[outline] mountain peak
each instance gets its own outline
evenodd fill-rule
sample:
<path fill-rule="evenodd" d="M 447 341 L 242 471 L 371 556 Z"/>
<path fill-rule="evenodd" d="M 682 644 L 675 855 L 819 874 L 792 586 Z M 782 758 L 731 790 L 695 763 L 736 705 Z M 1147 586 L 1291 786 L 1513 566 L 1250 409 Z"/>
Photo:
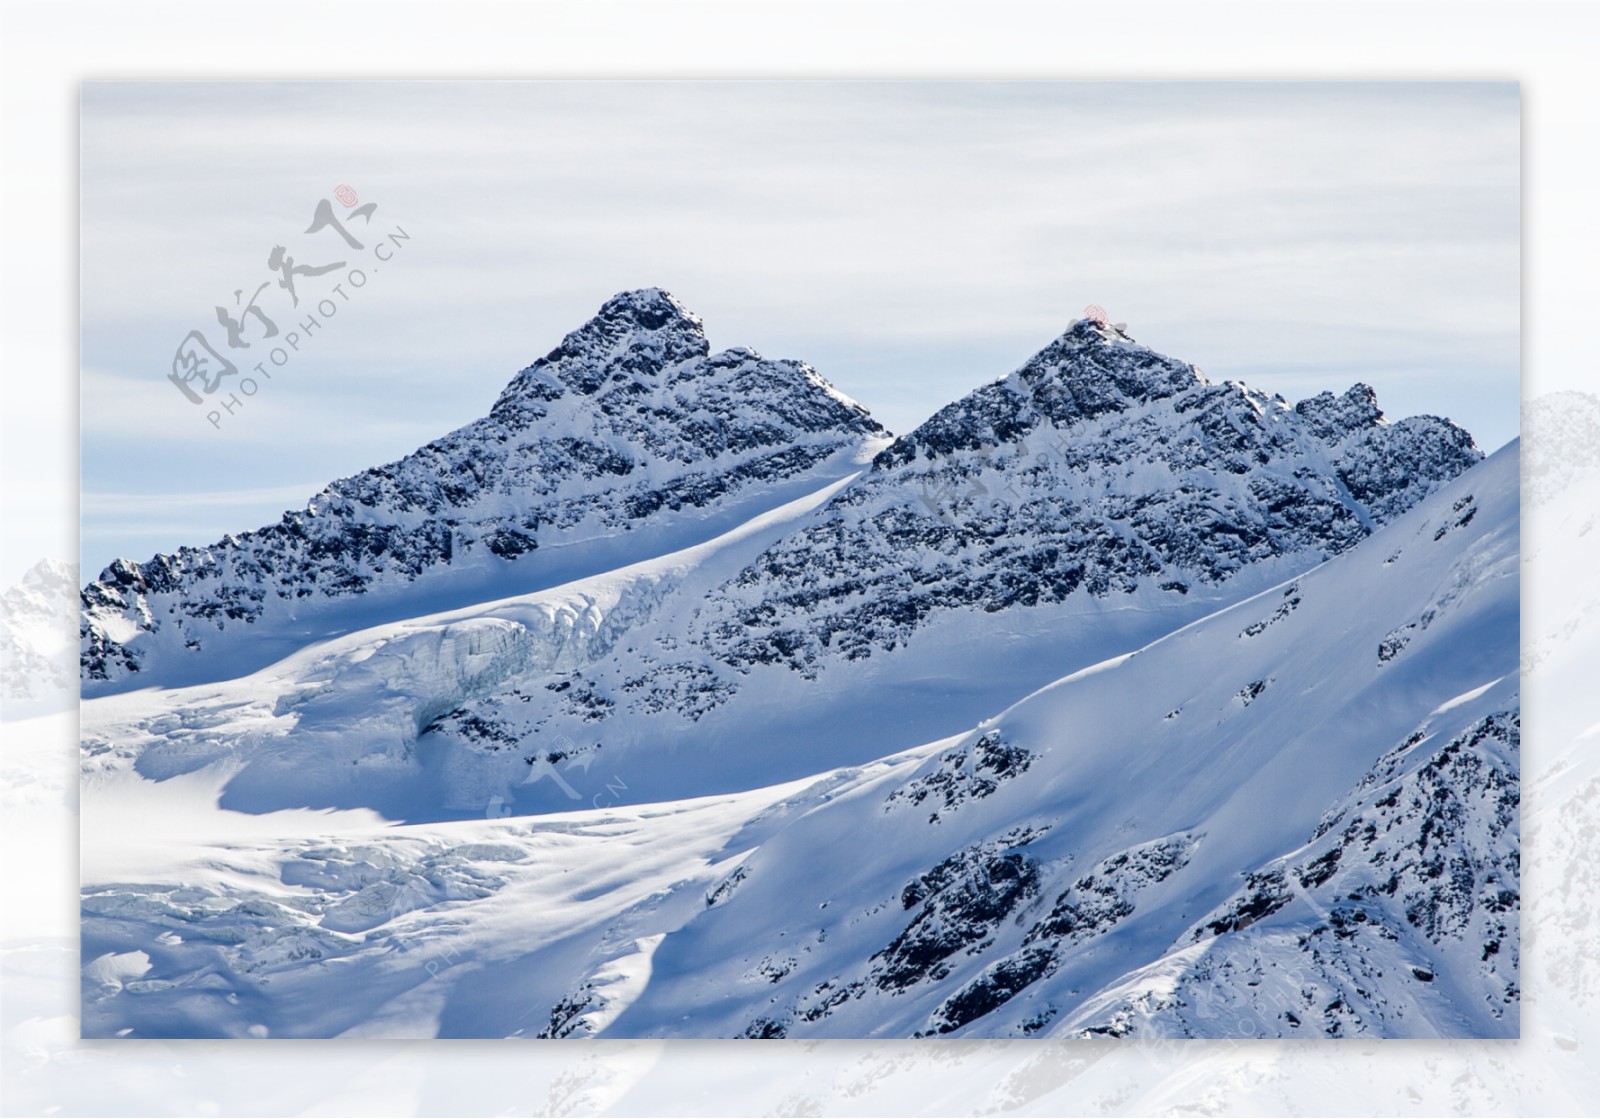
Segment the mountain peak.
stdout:
<path fill-rule="evenodd" d="M 1012 374 L 984 386 L 939 411 L 925 423 L 881 453 L 875 464 L 885 469 L 905 464 L 922 453 L 931 458 L 1016 440 L 1043 422 L 1063 427 L 1104 414 L 1122 411 L 1135 404 L 1167 398 L 1208 382 L 1192 364 L 1168 357 L 1134 341 L 1120 326 L 1090 315 L 1073 321 L 1064 332 Z"/>
<path fill-rule="evenodd" d="M 1384 415 L 1377 403 L 1376 393 L 1370 385 L 1358 382 L 1341 395 L 1326 391 L 1295 404 L 1295 410 L 1308 424 L 1313 433 L 1320 438 L 1335 441 L 1352 432 L 1371 428 L 1384 421 Z"/>
<path fill-rule="evenodd" d="M 550 363 L 573 358 L 584 364 L 618 365 L 630 371 L 656 371 L 670 364 L 707 356 L 710 349 L 701 320 L 662 288 L 645 288 L 618 293 L 606 301 L 591 320 L 566 336 L 561 345 L 543 360 Z M 568 384 L 582 392 L 594 391 Z"/>
<path fill-rule="evenodd" d="M 1081 346 L 1114 344 L 1119 341 L 1133 344 L 1133 339 L 1125 331 L 1121 324 L 1113 324 L 1106 320 L 1089 317 L 1076 319 L 1071 322 L 1059 340 L 1064 343 Z"/>
<path fill-rule="evenodd" d="M 584 329 L 599 324 L 628 326 L 636 330 L 655 331 L 670 328 L 684 329 L 703 335 L 703 325 L 700 319 L 686 308 L 670 293 L 660 288 L 649 287 L 617 293 L 604 303 L 594 318 Z"/>
<path fill-rule="evenodd" d="M 1162 355 L 1134 341 L 1121 327 L 1095 317 L 1075 320 L 1059 338 L 1035 355 L 1014 375 L 1039 411 L 1053 422 L 1062 423 L 1122 409 L 1132 402 L 1164 398 L 1206 382 L 1193 365 Z"/>
<path fill-rule="evenodd" d="M 492 413 L 506 419 L 531 405 L 536 416 L 540 402 L 556 399 L 569 390 L 589 397 L 611 381 L 652 379 L 666 367 L 706 357 L 710 350 L 701 320 L 664 289 L 651 287 L 621 292 L 608 299 L 587 323 L 566 335 L 559 346 L 520 372 L 504 390 Z"/>

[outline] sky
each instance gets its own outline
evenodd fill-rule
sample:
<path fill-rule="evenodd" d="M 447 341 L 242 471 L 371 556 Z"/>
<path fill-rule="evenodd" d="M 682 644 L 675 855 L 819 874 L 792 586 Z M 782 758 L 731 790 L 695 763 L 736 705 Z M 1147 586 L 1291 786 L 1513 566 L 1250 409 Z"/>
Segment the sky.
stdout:
<path fill-rule="evenodd" d="M 485 413 L 505 383 L 622 289 L 663 286 L 702 318 L 714 350 L 737 345 L 807 362 L 900 434 L 940 407 L 1018 366 L 1094 302 L 1147 346 L 1198 365 L 1214 382 L 1233 378 L 1294 399 L 1367 381 L 1391 419 L 1424 411 L 1455 419 L 1489 452 L 1517 435 L 1519 407 L 1519 93 L 1515 83 L 453 83 L 88 83 L 81 90 L 81 560 L 86 579 L 120 554 L 136 559 L 272 522 L 331 480 L 397 457 Z M 256 387 L 229 415 L 207 395 L 197 407 L 168 379 L 179 344 L 196 329 Z M 295 277 L 296 307 L 267 260 L 278 245 L 303 267 L 345 266 Z M 238 317 L 248 349 L 228 347 L 216 306 Z M 350 237 L 313 221 L 322 200 Z M 239 309 L 254 298 L 279 335 Z"/>

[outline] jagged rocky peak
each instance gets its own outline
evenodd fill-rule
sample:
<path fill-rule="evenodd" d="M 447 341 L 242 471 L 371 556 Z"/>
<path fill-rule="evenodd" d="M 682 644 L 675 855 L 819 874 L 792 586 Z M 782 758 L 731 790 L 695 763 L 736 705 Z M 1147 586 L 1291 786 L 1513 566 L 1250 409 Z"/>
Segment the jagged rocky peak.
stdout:
<path fill-rule="evenodd" d="M 591 320 L 565 337 L 562 344 L 543 360 L 555 363 L 574 357 L 611 362 L 634 355 L 648 355 L 654 368 L 709 355 L 709 348 L 702 321 L 668 292 L 654 287 L 619 293 L 606 301 Z"/>
<path fill-rule="evenodd" d="M 1206 381 L 1192 364 L 1173 359 L 1135 342 L 1123 329 L 1090 318 L 1074 322 L 1062 336 L 1034 356 L 1013 377 L 1028 390 L 1041 412 L 1057 423 L 1122 409 L 1130 402 L 1165 398 Z"/>
<path fill-rule="evenodd" d="M 588 323 L 567 335 L 559 346 L 517 374 L 494 405 L 489 418 L 517 430 L 545 419 L 556 400 L 612 418 L 612 426 L 659 428 L 665 423 L 677 425 L 693 414 L 688 433 L 705 444 L 700 450 L 713 455 L 746 442 L 774 442 L 788 424 L 790 436 L 824 432 L 844 432 L 883 437 L 886 433 L 862 406 L 837 391 L 809 365 L 799 361 L 769 359 L 743 345 L 712 354 L 701 320 L 664 289 L 646 288 L 613 295 Z M 698 455 L 674 452 L 668 456 L 685 461 Z M 655 441 L 658 431 L 643 432 L 647 442 Z"/>
<path fill-rule="evenodd" d="M 1384 422 L 1384 414 L 1378 406 L 1376 393 L 1372 387 L 1363 383 L 1357 383 L 1341 395 L 1326 391 L 1295 404 L 1295 412 L 1306 421 L 1311 432 L 1319 438 L 1334 442 L 1353 432 L 1373 427 Z"/>
<path fill-rule="evenodd" d="M 1176 451 L 1185 468 L 1210 464 L 1239 475 L 1263 466 L 1294 442 L 1308 439 L 1344 456 L 1371 456 L 1362 446 L 1380 441 L 1386 456 L 1407 459 L 1423 469 L 1428 484 L 1450 476 L 1482 457 L 1469 434 L 1446 419 L 1430 416 L 1411 417 L 1390 425 L 1370 384 L 1357 383 L 1342 394 L 1324 392 L 1291 406 L 1281 394 L 1268 394 L 1234 380 L 1214 385 L 1191 363 L 1169 357 L 1135 341 L 1121 326 L 1082 318 L 1018 369 L 949 405 L 880 453 L 874 465 L 881 470 L 904 467 L 920 459 L 932 463 L 976 452 L 981 458 L 1006 445 L 1026 445 L 1035 432 L 1052 441 L 1102 438 L 1123 422 L 1192 430 L 1199 439 L 1162 438 L 1150 453 L 1169 461 Z M 1417 500 L 1424 490 L 1378 511 L 1380 521 Z M 1405 476 L 1387 478 L 1386 489 L 1408 488 Z M 1372 467 L 1356 463 L 1357 473 Z"/>
<path fill-rule="evenodd" d="M 919 456 L 934 460 L 950 453 L 1015 442 L 1042 424 L 1062 426 L 1167 397 L 1209 383 L 1192 364 L 1170 358 L 1136 342 L 1120 327 L 1094 319 L 1075 320 L 1062 335 L 1028 360 L 1021 368 L 939 411 L 919 429 L 898 440 L 879 457 L 878 466 L 901 466 Z"/>
<path fill-rule="evenodd" d="M 493 413 L 502 414 L 527 396 L 544 400 L 561 395 L 562 388 L 581 395 L 593 395 L 612 382 L 652 377 L 668 366 L 709 356 L 710 349 L 701 320 L 667 292 L 657 287 L 619 293 L 605 302 L 592 320 L 565 336 L 561 344 L 518 374 L 497 401 Z"/>

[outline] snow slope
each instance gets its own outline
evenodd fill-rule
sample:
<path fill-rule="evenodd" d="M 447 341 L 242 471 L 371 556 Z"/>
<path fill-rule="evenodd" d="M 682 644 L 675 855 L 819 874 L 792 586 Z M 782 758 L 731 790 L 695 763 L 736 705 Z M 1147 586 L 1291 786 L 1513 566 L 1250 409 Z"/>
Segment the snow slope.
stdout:
<path fill-rule="evenodd" d="M 108 697 L 86 705 L 85 820 L 143 790 L 162 800 L 174 836 L 141 851 L 112 826 L 86 828 L 84 843 L 84 1032 L 97 1036 L 905 1036 L 923 1031 L 961 1036 L 1515 1036 L 1517 1019 L 1518 482 L 1516 444 L 1451 481 L 1329 561 L 1150 642 L 1077 670 L 968 731 L 803 779 L 628 807 L 606 782 L 585 810 L 519 819 L 491 798 L 479 820 L 397 826 L 355 816 L 247 815 L 215 807 L 250 756 L 238 727 L 309 716 L 266 690 L 254 709 L 223 684 L 207 709 L 198 690 Z M 285 679 L 326 687 L 311 662 L 337 676 L 392 652 L 394 664 L 375 668 L 404 705 L 445 658 L 495 681 L 500 623 L 486 614 L 454 636 L 431 620 L 417 649 L 320 648 L 281 668 Z M 618 577 L 617 599 L 656 579 L 739 563 L 829 505 L 822 492 L 750 532 Z M 513 608 L 579 633 L 580 604 L 602 588 L 584 582 Z M 219 741 L 206 720 L 232 720 Z"/>

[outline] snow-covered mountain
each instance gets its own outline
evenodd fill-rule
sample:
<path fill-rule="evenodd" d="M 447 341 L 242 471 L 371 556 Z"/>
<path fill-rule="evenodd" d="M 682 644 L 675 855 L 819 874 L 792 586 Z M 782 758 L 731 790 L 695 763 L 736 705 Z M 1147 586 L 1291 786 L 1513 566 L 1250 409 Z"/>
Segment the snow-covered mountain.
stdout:
<path fill-rule="evenodd" d="M 127 707 L 132 721 L 96 734 L 109 743 L 149 742 L 139 762 L 149 774 L 188 772 L 226 757 L 236 769 L 224 803 L 253 811 L 296 806 L 373 807 L 409 821 L 479 814 L 492 802 L 513 811 L 558 810 L 592 798 L 602 769 L 610 801 L 642 802 L 748 789 L 865 761 L 959 731 L 1059 676 L 1147 642 L 1338 553 L 1480 457 L 1465 431 L 1432 417 L 1386 423 L 1365 385 L 1291 405 L 1235 383 L 1211 386 L 1196 369 L 1135 343 L 1115 327 L 1081 320 L 1013 374 L 983 387 L 891 445 L 849 481 L 804 475 L 816 489 L 796 499 L 789 474 L 747 480 L 745 503 L 764 512 L 709 540 L 701 510 L 651 509 L 644 530 L 621 533 L 636 562 L 546 588 L 456 607 L 455 563 L 428 587 L 393 577 L 390 597 L 348 635 L 313 641 L 304 626 L 268 615 L 207 636 L 215 675 L 217 641 L 242 631 L 252 672 Z M 629 295 L 508 387 L 495 415 L 548 404 L 550 368 L 573 366 L 561 401 L 610 377 L 631 400 L 640 368 L 701 376 L 704 335 L 667 295 L 648 292 L 650 315 Z M 878 430 L 805 370 L 803 399 L 822 411 L 788 421 L 846 465 Z M 239 575 L 220 589 L 202 579 L 213 601 L 241 594 L 296 612 L 282 581 Z M 759 427 L 772 403 L 771 393 L 718 409 Z M 193 625 L 178 622 L 126 642 L 137 649 Z M 684 426 L 628 409 L 626 424 Z M 343 542 L 347 522 L 321 514 L 315 521 Z M 454 506 L 420 525 L 468 523 Z M 528 418 L 530 445 L 549 446 L 542 424 Z M 111 624 L 91 605 L 85 630 Z M 157 665 L 131 679 L 165 684 Z M 578 478 L 566 497 L 594 503 Z M 692 546 L 655 552 L 674 533 Z M 184 726 L 169 725 L 172 707 L 191 712 Z M 264 669 L 262 649 L 289 655 Z M 373 625 L 400 608 L 403 625 Z"/>
<path fill-rule="evenodd" d="M 87 695 L 137 683 L 219 678 L 269 662 L 317 636 L 388 619 L 558 583 L 707 539 L 773 506 L 852 473 L 886 440 L 880 425 L 803 363 L 766 359 L 746 348 L 711 353 L 701 322 L 664 291 L 646 289 L 619 294 L 550 353 L 515 375 L 486 416 L 386 465 L 335 482 L 276 524 L 139 563 L 118 559 L 82 591 L 81 672 Z"/>
<path fill-rule="evenodd" d="M 963 734 L 863 765 L 743 793 L 551 816 L 395 827 L 343 817 L 311 817 L 308 839 L 285 840 L 281 813 L 245 835 L 231 813 L 184 829 L 195 848 L 175 867 L 168 834 L 85 842 L 85 1033 L 255 1036 L 1181 1036 L 1515 1036 L 1518 1004 L 1518 476 L 1514 444 L 1332 560 L 1139 649 L 1070 675 Z M 108 749 L 89 770 L 86 819 L 128 799 L 126 761 Z M 189 783 L 144 784 L 142 811 L 177 805 L 226 779 L 197 772 Z"/>
<path fill-rule="evenodd" d="M 1214 386 L 1192 366 L 1138 345 L 1116 327 L 1085 318 L 1010 375 L 953 404 L 879 454 L 868 474 L 762 557 L 706 612 L 698 642 L 735 666 L 780 661 L 805 671 L 830 655 L 854 661 L 897 646 L 929 618 L 956 608 L 988 612 L 1065 601 L 1080 593 L 1106 600 L 1152 588 L 1170 598 L 1226 583 L 1246 569 L 1280 571 L 1341 552 L 1482 457 L 1465 431 L 1445 420 L 1420 416 L 1387 425 L 1370 387 L 1359 384 L 1340 397 L 1327 393 L 1295 404 L 1233 382 Z"/>
<path fill-rule="evenodd" d="M 9 711 L 71 702 L 75 676 L 71 635 L 78 617 L 78 580 L 75 566 L 44 558 L 29 569 L 17 583 L 0 593 L 0 695 Z"/>
<path fill-rule="evenodd" d="M 1101 321 L 1079 321 L 1016 372 L 983 386 L 896 441 L 807 367 L 709 347 L 697 320 L 663 292 L 626 293 L 507 387 L 489 416 L 394 464 L 336 483 L 280 525 L 107 573 L 84 590 L 85 1031 L 220 1035 L 737 1036 L 1507 1036 L 1517 1032 L 1518 446 L 1484 460 L 1465 431 L 1433 416 L 1386 422 L 1366 385 L 1293 404 L 1156 353 Z"/>
<path fill-rule="evenodd" d="M 646 606 L 611 611 L 601 625 L 609 638 L 550 672 L 468 698 L 428 725 L 427 744 L 453 752 L 478 779 L 478 801 L 502 794 L 522 807 L 553 806 L 554 784 L 505 792 L 543 745 L 560 739 L 562 756 L 576 759 L 604 747 L 608 765 L 644 797 L 728 790 L 858 762 L 955 732 L 1069 671 L 1132 648 L 1344 550 L 1482 457 L 1464 430 L 1430 416 L 1387 424 L 1365 385 L 1292 404 L 1233 382 L 1213 386 L 1193 367 L 1141 347 L 1116 328 L 1085 319 L 1017 371 L 974 392 L 883 451 L 866 471 L 720 583 L 705 569 L 670 596 L 653 591 Z M 663 744 L 689 738 L 722 780 L 710 787 L 675 759 L 670 774 L 653 774 Z M 751 726 L 759 726 L 764 750 L 750 751 Z M 500 789 L 482 783 L 498 760 Z M 885 692 L 917 698 L 885 705 Z"/>

